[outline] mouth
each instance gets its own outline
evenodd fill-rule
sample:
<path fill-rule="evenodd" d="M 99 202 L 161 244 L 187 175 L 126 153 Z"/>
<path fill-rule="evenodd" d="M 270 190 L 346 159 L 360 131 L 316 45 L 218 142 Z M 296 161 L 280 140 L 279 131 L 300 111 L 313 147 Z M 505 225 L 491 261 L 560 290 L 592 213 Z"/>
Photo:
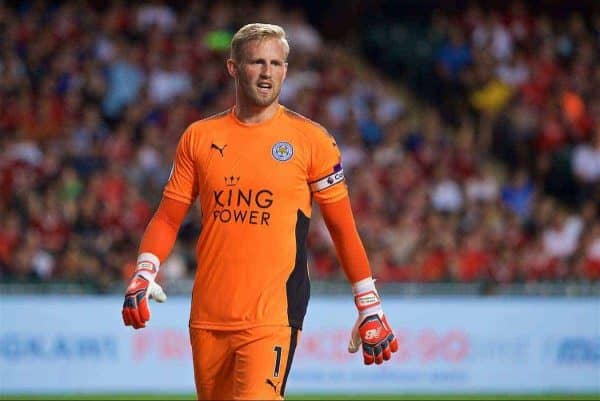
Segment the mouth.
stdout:
<path fill-rule="evenodd" d="M 272 90 L 272 84 L 268 82 L 259 82 L 257 85 L 258 91 L 259 93 L 264 94 L 270 94 Z"/>

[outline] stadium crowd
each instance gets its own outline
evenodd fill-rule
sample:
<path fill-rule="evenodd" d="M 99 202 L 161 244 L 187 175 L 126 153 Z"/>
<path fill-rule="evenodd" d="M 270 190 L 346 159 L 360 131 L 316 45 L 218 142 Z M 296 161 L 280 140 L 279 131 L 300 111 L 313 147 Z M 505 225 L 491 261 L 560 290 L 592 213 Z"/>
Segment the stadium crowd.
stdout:
<path fill-rule="evenodd" d="M 431 38 L 441 38 L 435 57 L 439 91 L 429 105 L 421 108 L 414 93 L 409 99 L 398 96 L 384 76 L 360 67 L 354 57 L 335 44 L 326 43 L 300 10 L 284 11 L 278 2 L 268 2 L 251 9 L 222 2 L 192 4 L 179 8 L 162 1 L 131 5 L 121 1 L 95 6 L 93 2 L 65 2 L 58 5 L 37 1 L 9 7 L 0 2 L 0 223 L 0 280 L 5 281 L 60 281 L 93 283 L 100 288 L 131 274 L 139 239 L 161 196 L 179 136 L 190 122 L 229 108 L 233 103 L 233 85 L 224 68 L 231 34 L 246 21 L 269 21 L 285 27 L 292 48 L 287 79 L 281 94 L 281 103 L 323 124 L 338 140 L 359 228 L 377 278 L 382 281 L 459 282 L 485 281 L 495 283 L 600 279 L 600 107 L 600 16 L 589 19 L 575 13 L 566 21 L 531 15 L 519 1 L 506 12 L 484 12 L 475 5 L 456 17 L 434 12 L 430 24 Z M 315 208 L 309 238 L 309 264 L 312 278 L 334 280 L 343 276 L 323 222 Z M 161 271 L 163 281 L 192 276 L 200 210 L 195 206 L 181 229 L 177 245 Z"/>

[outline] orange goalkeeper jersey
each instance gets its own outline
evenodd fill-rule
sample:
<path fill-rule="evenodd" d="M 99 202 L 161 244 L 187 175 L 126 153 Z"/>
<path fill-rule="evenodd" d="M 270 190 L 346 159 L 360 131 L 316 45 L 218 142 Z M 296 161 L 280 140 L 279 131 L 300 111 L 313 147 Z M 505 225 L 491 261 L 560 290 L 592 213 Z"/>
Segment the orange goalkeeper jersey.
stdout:
<path fill-rule="evenodd" d="M 274 117 L 260 124 L 245 124 L 237 119 L 233 109 L 194 123 L 184 132 L 178 145 L 172 174 L 164 190 L 164 196 L 190 204 L 198 197 L 202 212 L 202 230 L 196 247 L 197 263 L 192 299 L 190 327 L 210 329 L 235 330 L 262 325 L 288 325 L 301 329 L 309 297 L 309 280 L 307 268 L 306 241 L 313 197 L 319 203 L 335 202 L 347 196 L 339 150 L 333 138 L 321 126 L 281 106 Z"/>

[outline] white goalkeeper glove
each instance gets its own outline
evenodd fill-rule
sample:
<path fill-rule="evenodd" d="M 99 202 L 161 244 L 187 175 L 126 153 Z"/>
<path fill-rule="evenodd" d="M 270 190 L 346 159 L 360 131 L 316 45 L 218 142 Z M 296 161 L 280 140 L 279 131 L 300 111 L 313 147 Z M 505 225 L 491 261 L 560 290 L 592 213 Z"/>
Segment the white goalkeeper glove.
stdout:
<path fill-rule="evenodd" d="M 375 287 L 373 278 L 369 277 L 358 282 L 353 285 L 354 298 L 359 314 L 358 318 L 353 328 L 348 347 L 349 352 L 356 353 L 362 344 L 364 364 L 369 365 L 375 363 L 380 364 L 385 360 L 389 360 L 392 353 L 398 351 L 398 342 L 383 312 L 379 296 Z"/>
<path fill-rule="evenodd" d="M 151 316 L 148 299 L 153 299 L 159 302 L 165 302 L 167 297 L 161 286 L 154 281 L 159 270 L 159 259 L 154 255 L 150 253 L 141 253 L 138 258 L 136 270 L 125 292 L 125 298 L 122 311 L 122 315 L 125 326 L 131 326 L 135 329 L 139 329 L 145 327 Z"/>

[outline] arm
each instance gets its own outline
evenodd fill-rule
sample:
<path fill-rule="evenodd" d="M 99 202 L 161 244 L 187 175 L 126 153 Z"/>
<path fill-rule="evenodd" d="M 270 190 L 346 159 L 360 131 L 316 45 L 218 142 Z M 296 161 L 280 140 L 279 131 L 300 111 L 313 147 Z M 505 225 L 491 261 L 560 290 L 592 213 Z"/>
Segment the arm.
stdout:
<path fill-rule="evenodd" d="M 170 253 L 175 242 L 178 230 L 186 215 L 189 209 L 189 205 L 185 203 L 166 197 L 163 197 L 157 210 L 148 225 L 140 243 L 139 252 L 140 256 L 146 253 L 150 253 L 158 259 L 159 263 L 164 261 Z"/>
<path fill-rule="evenodd" d="M 320 206 L 322 214 L 335 246 L 339 260 L 348 279 L 351 282 L 356 305 L 359 312 L 359 316 L 353 329 L 348 349 L 351 353 L 357 352 L 362 342 L 364 364 L 370 364 L 375 363 L 379 364 L 391 358 L 391 353 L 397 351 L 398 347 L 397 340 L 383 313 L 379 296 L 375 287 L 365 249 L 358 234 L 351 208 L 349 197 L 346 196 L 339 200 L 331 203 L 322 203 Z"/>
<path fill-rule="evenodd" d="M 378 293 L 375 287 L 366 253 L 357 231 L 348 195 L 339 149 L 334 138 L 321 131 L 314 134 L 311 138 L 313 140 L 308 171 L 308 182 L 314 200 L 318 203 L 334 244 L 343 269 L 352 286 L 355 301 L 359 314 L 358 318 L 353 328 L 348 350 L 353 353 L 357 352 L 362 342 L 364 364 L 380 363 L 391 358 L 391 353 L 397 351 L 398 343 L 383 313 Z"/>
<path fill-rule="evenodd" d="M 150 312 L 147 301 L 151 298 L 163 303 L 167 298 L 162 289 L 155 281 L 161 262 L 165 260 L 171 251 L 176 239 L 179 228 L 191 204 L 198 195 L 198 183 L 195 168 L 198 158 L 197 150 L 192 140 L 195 131 L 191 125 L 183 134 L 178 144 L 170 177 L 164 188 L 162 201 L 147 227 L 140 244 L 136 270 L 126 291 L 122 312 L 123 320 L 126 326 L 130 325 L 137 329 L 145 327 L 146 322 L 150 319 Z"/>
<path fill-rule="evenodd" d="M 145 327 L 146 323 L 150 318 L 150 310 L 148 304 L 149 297 L 163 303 L 167 297 L 160 286 L 154 281 L 159 269 L 160 263 L 167 258 L 175 242 L 178 230 L 189 209 L 190 205 L 164 196 L 157 210 L 148 225 L 141 241 L 136 270 L 126 291 L 122 314 L 125 325 L 137 329 Z"/>
<path fill-rule="evenodd" d="M 372 276 L 371 270 L 365 249 L 357 231 L 352 211 L 349 197 L 347 195 L 342 199 L 332 203 L 325 203 L 320 205 L 321 212 L 336 249 L 337 254 L 344 272 L 350 283 L 354 283 Z"/>

